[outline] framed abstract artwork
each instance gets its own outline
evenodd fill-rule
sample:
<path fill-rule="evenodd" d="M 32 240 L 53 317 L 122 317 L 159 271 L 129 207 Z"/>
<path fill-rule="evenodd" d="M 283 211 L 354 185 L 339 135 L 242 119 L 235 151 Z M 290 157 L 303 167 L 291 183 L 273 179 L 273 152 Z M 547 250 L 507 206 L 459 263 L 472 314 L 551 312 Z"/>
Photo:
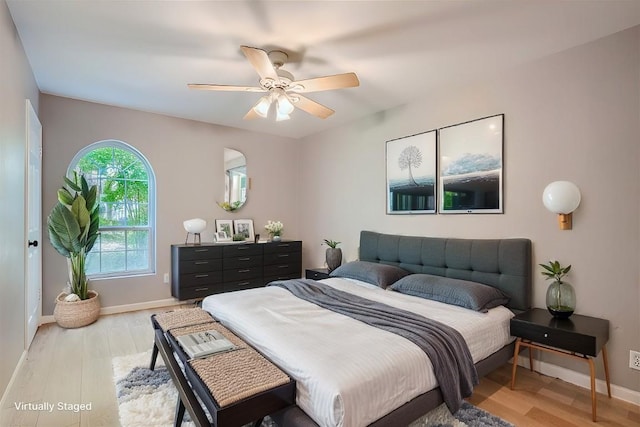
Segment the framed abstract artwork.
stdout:
<path fill-rule="evenodd" d="M 386 171 L 387 193 L 387 214 L 423 214 L 436 212 L 436 130 L 421 133 L 392 140 L 386 142 Z"/>
<path fill-rule="evenodd" d="M 438 129 L 439 176 L 438 187 L 438 213 L 503 213 L 503 157 L 504 135 L 504 114 L 500 114 Z"/>

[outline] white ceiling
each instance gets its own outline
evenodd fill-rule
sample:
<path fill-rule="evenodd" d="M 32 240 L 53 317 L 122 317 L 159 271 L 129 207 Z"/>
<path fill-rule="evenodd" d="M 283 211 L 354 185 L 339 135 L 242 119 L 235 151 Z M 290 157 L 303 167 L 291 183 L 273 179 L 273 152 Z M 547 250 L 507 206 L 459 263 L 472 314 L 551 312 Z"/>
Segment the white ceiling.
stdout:
<path fill-rule="evenodd" d="M 6 0 L 41 91 L 45 93 L 296 138 L 315 133 L 423 97 L 439 86 L 468 81 L 626 29 L 640 23 L 640 0 L 561 1 L 557 0 L 293 1 L 186 1 Z M 258 77 L 240 50 L 240 45 L 287 51 L 292 62 L 282 67 L 301 79 L 354 71 L 360 77 L 361 87 L 308 94 L 310 98 L 337 111 L 325 121 L 297 109 L 286 123 L 263 119 L 245 121 L 241 119 L 260 97 L 259 93 L 195 91 L 187 88 L 187 83 L 208 83 L 257 86 Z"/>

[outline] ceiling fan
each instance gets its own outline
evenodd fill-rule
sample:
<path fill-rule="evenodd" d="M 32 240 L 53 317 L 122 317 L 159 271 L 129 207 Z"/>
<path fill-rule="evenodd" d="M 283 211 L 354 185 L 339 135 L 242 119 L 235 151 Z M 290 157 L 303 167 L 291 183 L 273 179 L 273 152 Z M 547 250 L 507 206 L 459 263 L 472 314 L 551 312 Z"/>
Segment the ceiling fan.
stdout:
<path fill-rule="evenodd" d="M 275 105 L 275 112 L 277 121 L 290 119 L 289 115 L 296 107 L 312 115 L 325 119 L 335 112 L 331 109 L 302 95 L 302 93 L 314 92 L 359 86 L 359 81 L 355 73 L 347 73 L 308 79 L 296 81 L 291 73 L 281 68 L 288 58 L 287 53 L 280 51 L 272 51 L 268 53 L 262 49 L 245 46 L 241 46 L 242 51 L 256 71 L 260 77 L 259 86 L 242 86 L 207 84 L 188 84 L 188 88 L 205 90 L 222 91 L 266 92 L 244 117 L 244 119 L 254 119 L 258 117 L 267 118 L 272 105 Z"/>

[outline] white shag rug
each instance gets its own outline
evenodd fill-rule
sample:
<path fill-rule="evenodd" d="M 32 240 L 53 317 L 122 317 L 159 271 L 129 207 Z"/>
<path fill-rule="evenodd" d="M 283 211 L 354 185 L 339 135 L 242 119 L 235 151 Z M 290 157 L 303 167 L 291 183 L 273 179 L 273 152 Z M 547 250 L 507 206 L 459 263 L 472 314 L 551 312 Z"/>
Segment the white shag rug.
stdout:
<path fill-rule="evenodd" d="M 155 371 L 148 370 L 151 357 L 151 350 L 147 352 L 113 358 L 113 366 L 114 380 L 119 408 L 119 416 L 122 427 L 172 427 L 173 425 L 178 395 L 177 391 L 163 362 L 162 357 L 158 356 Z M 444 403 L 413 423 L 408 427 L 513 427 L 513 425 L 487 412 L 464 401 L 462 408 L 453 416 Z M 187 412 L 182 427 L 190 427 L 194 426 L 190 419 Z M 270 427 L 276 425 L 267 418 L 263 423 L 261 427 Z"/>

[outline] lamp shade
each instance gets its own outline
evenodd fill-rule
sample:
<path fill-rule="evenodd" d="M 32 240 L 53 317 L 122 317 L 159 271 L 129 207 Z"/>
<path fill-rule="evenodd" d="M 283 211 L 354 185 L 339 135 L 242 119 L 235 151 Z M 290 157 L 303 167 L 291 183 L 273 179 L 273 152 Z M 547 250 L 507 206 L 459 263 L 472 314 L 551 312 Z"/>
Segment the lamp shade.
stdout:
<path fill-rule="evenodd" d="M 207 223 L 205 220 L 198 218 L 187 220 L 183 222 L 183 226 L 188 233 L 198 234 L 205 230 Z"/>
<path fill-rule="evenodd" d="M 579 188 L 571 182 L 567 181 L 555 181 L 545 187 L 542 198 L 544 205 L 549 211 L 559 214 L 568 214 L 574 211 L 579 205 L 581 200 L 581 196 Z"/>

